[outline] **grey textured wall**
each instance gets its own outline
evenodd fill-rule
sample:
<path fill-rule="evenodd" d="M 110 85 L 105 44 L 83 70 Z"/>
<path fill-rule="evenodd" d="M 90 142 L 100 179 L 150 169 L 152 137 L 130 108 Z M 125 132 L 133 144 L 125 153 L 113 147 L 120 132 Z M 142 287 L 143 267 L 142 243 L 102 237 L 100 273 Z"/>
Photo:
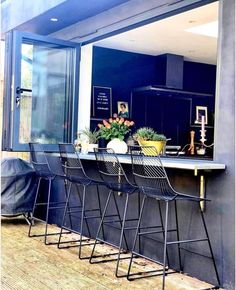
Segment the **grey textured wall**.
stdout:
<path fill-rule="evenodd" d="M 4 33 L 12 29 L 14 29 L 18 26 L 27 21 L 43 13 L 61 3 L 67 0 L 54 0 L 46 1 L 36 0 L 32 1 L 24 0 L 10 0 L 12 1 L 7 1 L 1 4 L 1 33 Z"/>
<path fill-rule="evenodd" d="M 220 2 L 222 6 L 220 24 L 220 35 L 221 41 L 219 49 L 218 83 L 216 99 L 216 111 L 215 120 L 216 124 L 215 133 L 215 161 L 224 162 L 227 166 L 226 171 L 220 175 L 218 179 L 211 183 L 210 189 L 213 194 L 212 197 L 216 203 L 216 214 L 215 226 L 219 226 L 218 230 L 221 237 L 217 246 L 218 257 L 221 261 L 221 268 L 225 289 L 235 289 L 234 283 L 235 275 L 235 0 L 225 0 Z"/>

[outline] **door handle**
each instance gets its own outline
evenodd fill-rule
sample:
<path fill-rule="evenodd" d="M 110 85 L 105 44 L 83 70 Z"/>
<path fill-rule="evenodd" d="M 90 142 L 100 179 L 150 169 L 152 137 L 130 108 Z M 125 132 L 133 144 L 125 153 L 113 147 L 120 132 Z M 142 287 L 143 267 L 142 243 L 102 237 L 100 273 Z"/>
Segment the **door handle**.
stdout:
<path fill-rule="evenodd" d="M 17 94 L 16 98 L 15 102 L 16 100 L 16 105 L 18 108 L 20 104 L 21 94 L 24 92 L 32 92 L 32 91 L 31 89 L 27 89 L 18 87 L 16 87 L 16 94 Z"/>
<path fill-rule="evenodd" d="M 23 93 L 24 92 L 32 92 L 32 90 L 31 89 L 27 89 L 18 87 L 16 89 L 16 94 L 18 94 L 18 95 Z"/>

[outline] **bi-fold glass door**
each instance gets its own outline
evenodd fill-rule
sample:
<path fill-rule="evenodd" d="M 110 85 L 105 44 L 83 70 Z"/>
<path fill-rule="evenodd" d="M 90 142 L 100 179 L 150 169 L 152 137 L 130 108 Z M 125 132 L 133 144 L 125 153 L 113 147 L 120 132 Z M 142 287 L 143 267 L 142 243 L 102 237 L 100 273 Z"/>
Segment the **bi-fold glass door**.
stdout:
<path fill-rule="evenodd" d="M 43 143 L 53 150 L 53 145 L 62 142 L 71 142 L 74 138 L 76 130 L 78 103 L 79 61 L 80 57 L 80 45 L 75 43 L 53 39 L 46 37 L 17 31 L 13 31 L 6 37 L 6 74 L 5 83 L 4 106 L 3 149 L 17 151 L 28 151 L 28 142 L 33 141 Z"/>

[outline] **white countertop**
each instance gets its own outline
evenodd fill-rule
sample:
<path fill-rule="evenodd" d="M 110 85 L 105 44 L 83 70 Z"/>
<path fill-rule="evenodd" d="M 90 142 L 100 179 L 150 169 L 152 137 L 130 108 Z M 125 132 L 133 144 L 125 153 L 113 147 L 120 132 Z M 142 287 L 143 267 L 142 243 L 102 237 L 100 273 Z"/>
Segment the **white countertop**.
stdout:
<path fill-rule="evenodd" d="M 190 159 L 178 157 L 161 157 L 161 161 L 162 161 L 164 167 L 169 168 L 184 169 L 197 171 L 195 170 L 224 170 L 226 167 L 226 165 L 222 163 L 218 163 L 210 160 L 206 160 Z M 117 154 L 118 158 L 121 163 L 127 164 L 131 164 L 131 156 L 128 154 Z M 80 153 L 79 155 L 82 161 L 83 160 L 95 160 L 95 156 L 94 153 L 82 154 Z"/>

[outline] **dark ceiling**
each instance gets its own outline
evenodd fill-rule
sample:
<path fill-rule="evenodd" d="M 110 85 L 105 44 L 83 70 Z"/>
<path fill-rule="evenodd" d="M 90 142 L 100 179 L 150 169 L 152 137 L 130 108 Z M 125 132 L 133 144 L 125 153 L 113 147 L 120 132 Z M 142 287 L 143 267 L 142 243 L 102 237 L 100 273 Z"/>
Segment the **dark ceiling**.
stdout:
<path fill-rule="evenodd" d="M 130 1 L 128 0 L 68 0 L 55 7 L 23 24 L 18 27 L 19 30 L 30 32 L 43 35 L 47 35 L 62 29 L 75 23 L 83 20 L 110 9 L 121 4 Z M 50 21 L 51 18 L 58 18 L 57 22 Z"/>

